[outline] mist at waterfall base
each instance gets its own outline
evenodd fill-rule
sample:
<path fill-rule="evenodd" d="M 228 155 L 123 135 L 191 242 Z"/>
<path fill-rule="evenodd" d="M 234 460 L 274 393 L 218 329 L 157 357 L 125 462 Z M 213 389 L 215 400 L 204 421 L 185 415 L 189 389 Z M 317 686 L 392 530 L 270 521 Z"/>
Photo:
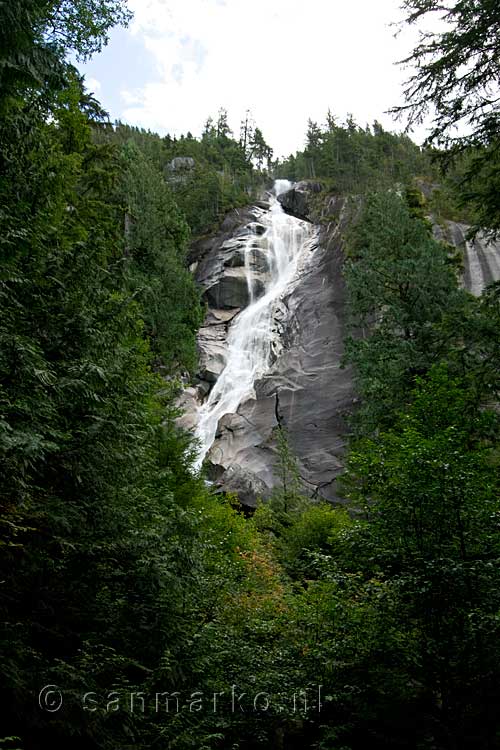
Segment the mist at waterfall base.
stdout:
<path fill-rule="evenodd" d="M 249 294 L 249 304 L 235 319 L 230 328 L 227 341 L 227 357 L 225 366 L 206 401 L 199 409 L 195 436 L 200 447 L 195 467 L 200 468 L 215 439 L 219 421 L 224 415 L 235 413 L 242 402 L 248 398 L 254 396 L 254 383 L 266 373 L 270 364 L 273 344 L 278 337 L 273 323 L 277 303 L 295 274 L 301 251 L 311 235 L 311 227 L 307 223 L 286 214 L 276 198 L 291 188 L 293 184 L 286 180 L 275 180 L 269 208 L 258 220 L 267 229 L 260 237 L 250 226 L 248 236 L 243 239 L 244 263 Z M 269 269 L 264 278 L 264 294 L 255 299 L 254 287 L 253 254 L 257 252 L 265 255 Z"/>

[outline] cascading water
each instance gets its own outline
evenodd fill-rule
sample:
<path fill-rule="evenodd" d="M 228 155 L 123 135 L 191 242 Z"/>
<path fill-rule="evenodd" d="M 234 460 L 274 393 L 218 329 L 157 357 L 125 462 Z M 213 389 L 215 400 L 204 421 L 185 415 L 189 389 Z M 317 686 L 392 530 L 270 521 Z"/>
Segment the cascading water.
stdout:
<path fill-rule="evenodd" d="M 286 214 L 277 200 L 277 196 L 291 188 L 291 183 L 286 180 L 277 180 L 274 185 L 270 208 L 258 221 L 268 229 L 261 236 L 251 233 L 245 241 L 244 250 L 244 263 L 250 303 L 236 318 L 230 329 L 227 342 L 228 348 L 226 365 L 210 393 L 208 399 L 199 409 L 197 426 L 195 434 L 200 446 L 197 467 L 201 466 L 204 458 L 215 440 L 218 422 L 226 414 L 235 413 L 242 401 L 252 395 L 255 381 L 264 375 L 269 366 L 273 341 L 277 336 L 272 327 L 277 302 L 294 276 L 301 251 L 312 234 L 310 225 Z M 268 267 L 266 276 L 264 294 L 256 299 L 254 295 L 255 252 L 264 256 Z"/>

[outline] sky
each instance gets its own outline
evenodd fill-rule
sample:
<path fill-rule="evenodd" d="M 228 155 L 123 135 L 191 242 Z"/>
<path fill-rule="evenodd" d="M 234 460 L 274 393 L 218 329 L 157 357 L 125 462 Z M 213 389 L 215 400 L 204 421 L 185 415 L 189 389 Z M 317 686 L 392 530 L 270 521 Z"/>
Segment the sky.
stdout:
<path fill-rule="evenodd" d="M 408 73 L 395 63 L 410 52 L 415 42 L 415 30 L 406 28 L 397 36 L 391 24 L 401 19 L 400 0 L 127 0 L 135 16 L 129 27 L 112 29 L 108 47 L 80 68 L 85 74 L 88 88 L 93 91 L 111 117 L 164 134 L 179 135 L 188 131 L 199 137 L 208 116 L 216 117 L 220 106 L 228 110 L 229 124 L 236 136 L 241 123 L 247 109 L 278 157 L 303 149 L 308 118 L 323 123 L 328 109 L 342 122 L 349 112 L 362 127 L 377 118 L 387 129 L 402 131 L 405 123 L 396 123 L 385 111 L 402 102 L 402 84 Z M 422 129 L 411 135 L 419 143 L 426 135 Z"/>

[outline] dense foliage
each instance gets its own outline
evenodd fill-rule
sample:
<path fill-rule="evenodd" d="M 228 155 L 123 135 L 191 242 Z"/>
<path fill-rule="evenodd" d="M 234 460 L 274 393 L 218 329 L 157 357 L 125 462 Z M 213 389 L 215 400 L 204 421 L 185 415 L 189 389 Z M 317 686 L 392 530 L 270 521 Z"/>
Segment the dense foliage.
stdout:
<path fill-rule="evenodd" d="M 488 0 L 405 0 L 403 8 L 407 14 L 404 23 L 421 26 L 419 43 L 403 63 L 412 69 L 404 91 L 407 104 L 394 109 L 396 113 L 405 118 L 410 126 L 421 121 L 428 115 L 432 117 L 428 142 L 445 149 L 439 156 L 445 170 L 450 170 L 459 189 L 460 203 L 473 209 L 476 228 L 482 227 L 493 233 L 500 232 L 500 202 L 499 198 L 500 172 L 500 71 L 499 66 L 500 42 L 500 9 L 496 1 Z M 431 30 L 425 27 L 428 22 Z"/>
<path fill-rule="evenodd" d="M 432 171 L 429 157 L 407 136 L 387 132 L 376 120 L 372 126 L 359 127 L 350 115 L 345 123 L 341 123 L 329 112 L 323 127 L 309 120 L 305 149 L 276 164 L 277 175 L 293 180 L 316 179 L 327 180 L 333 190 L 342 192 L 359 193 L 391 186 L 397 183 L 405 184 L 418 175 L 428 176 Z"/>
<path fill-rule="evenodd" d="M 3 115 L 0 127 L 0 218 L 2 239 L 0 393 L 1 614 L 2 734 L 22 734 L 22 745 L 39 747 L 72 738 L 76 744 L 114 745 L 128 728 L 126 720 L 115 730 L 113 718 L 74 716 L 76 691 L 134 685 L 164 659 L 170 643 L 178 646 L 184 596 L 190 585 L 188 562 L 199 524 L 197 512 L 176 506 L 189 492 L 196 499 L 205 493 L 188 471 L 188 444 L 173 431 L 172 388 L 152 373 L 146 332 L 165 367 L 189 367 L 193 360 L 193 333 L 201 317 L 198 294 L 182 260 L 189 229 L 161 176 L 132 146 L 121 150 L 94 142 L 91 129 L 100 128 L 101 108 L 85 94 L 75 70 L 65 62 L 65 52 L 73 47 L 84 55 L 103 41 L 109 24 L 121 17 L 117 3 L 97 3 L 14 3 L 2 6 L 4 80 L 0 100 Z M 35 697 L 43 685 L 53 682 L 67 685 L 66 717 L 47 724 Z"/>
<path fill-rule="evenodd" d="M 192 471 L 193 446 L 175 426 L 175 374 L 194 367 L 194 334 L 202 314 L 198 293 L 184 262 L 190 232 L 205 232 L 225 210 L 243 201 L 263 177 L 251 166 L 266 167 L 273 156 L 260 131 L 245 121 L 239 143 L 231 137 L 223 111 L 201 138 L 164 139 L 120 124 L 112 128 L 65 56 L 70 49 L 84 57 L 104 44 L 110 24 L 128 19 L 117 0 L 14 0 L 2 4 L 0 88 L 0 345 L 0 746 L 28 750 L 66 746 L 101 749 L 251 750 L 259 748 L 471 750 L 500 747 L 500 632 L 500 547 L 498 381 L 500 350 L 500 288 L 494 284 L 478 300 L 459 288 L 457 258 L 433 238 L 416 193 L 400 186 L 425 170 L 425 155 L 405 137 L 330 123 L 325 131 L 311 128 L 307 151 L 279 167 L 287 177 L 326 177 L 347 193 L 379 189 L 356 203 L 356 224 L 347 240 L 346 276 L 353 329 L 346 353 L 355 370 L 360 401 L 344 485 L 347 508 L 312 503 L 301 495 L 296 464 L 284 426 L 277 428 L 279 490 L 247 520 L 234 507 L 236 498 L 217 498 Z"/>
<path fill-rule="evenodd" d="M 123 145 L 132 142 L 163 176 L 174 196 L 178 206 L 183 213 L 193 234 L 200 235 L 212 229 L 230 208 L 248 204 L 266 182 L 267 174 L 262 168 L 268 167 L 272 152 L 264 141 L 261 131 L 247 123 L 239 139 L 235 139 L 227 124 L 227 113 L 221 108 L 215 122 L 209 117 L 200 140 L 188 133 L 178 138 L 169 136 L 162 138 L 154 133 L 120 123 L 96 130 L 94 135 L 95 141 Z"/>
<path fill-rule="evenodd" d="M 117 185 L 117 198 L 124 207 L 123 224 L 126 283 L 134 297 L 141 303 L 148 334 L 154 351 L 170 372 L 182 367 L 192 369 L 195 364 L 195 348 L 194 333 L 202 321 L 202 311 L 197 290 L 185 262 L 185 253 L 190 233 L 186 220 L 161 174 L 150 160 L 131 141 L 122 147 L 120 155 L 120 178 Z"/>

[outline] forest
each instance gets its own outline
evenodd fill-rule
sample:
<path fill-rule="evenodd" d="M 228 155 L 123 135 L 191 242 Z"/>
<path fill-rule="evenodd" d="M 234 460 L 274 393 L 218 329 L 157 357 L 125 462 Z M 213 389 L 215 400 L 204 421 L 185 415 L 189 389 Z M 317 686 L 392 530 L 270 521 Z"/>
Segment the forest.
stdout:
<path fill-rule="evenodd" d="M 498 80 L 500 8 L 489 0 L 457 0 L 447 3 L 449 29 L 421 42 L 412 54 L 416 72 L 408 84 L 405 112 L 415 119 L 434 106 L 434 130 L 423 148 L 406 135 L 326 114 L 325 124 L 309 121 L 303 150 L 277 160 L 261 129 L 245 119 L 240 134 L 231 133 L 225 109 L 209 114 L 202 135 L 163 136 L 110 119 L 71 60 L 99 53 L 114 25 L 127 25 L 131 16 L 122 0 L 11 0 L 0 3 L 0 690 L 0 746 L 2 750 L 91 749 L 254 750 L 260 748 L 328 750 L 493 750 L 500 747 L 500 543 L 499 444 L 500 282 L 475 297 L 460 284 L 460 257 L 433 234 L 429 214 L 439 223 L 451 218 L 494 234 L 500 230 L 500 111 L 491 89 Z M 277 427 L 280 485 L 253 513 L 243 512 L 236 495 L 215 493 L 202 472 L 193 469 L 197 449 L 190 434 L 177 427 L 179 389 L 197 366 L 196 337 L 206 306 L 188 266 L 189 243 L 216 230 L 230 210 L 252 204 L 276 178 L 320 183 L 320 197 L 342 195 L 358 208 L 346 238 L 344 271 L 351 334 L 345 339 L 345 366 L 352 367 L 360 405 L 353 415 L 340 505 L 313 501 L 303 493 L 287 428 Z M 404 0 L 408 23 L 415 23 L 441 5 L 435 0 Z M 461 117 L 475 124 L 469 136 L 448 135 Z M 463 58 L 472 61 L 462 78 L 457 75 Z M 421 184 L 440 185 L 425 197 Z"/>

